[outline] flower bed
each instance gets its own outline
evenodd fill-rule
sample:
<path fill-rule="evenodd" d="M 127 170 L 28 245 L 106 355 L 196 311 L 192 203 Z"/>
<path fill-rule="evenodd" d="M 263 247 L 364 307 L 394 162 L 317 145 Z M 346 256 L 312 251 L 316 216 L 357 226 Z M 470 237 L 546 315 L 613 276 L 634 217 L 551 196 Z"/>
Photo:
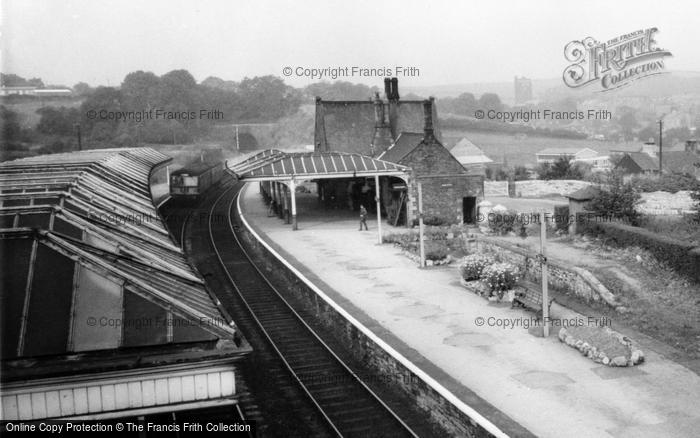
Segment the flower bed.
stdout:
<path fill-rule="evenodd" d="M 461 229 L 457 226 L 449 227 L 427 227 L 424 236 L 426 264 L 429 266 L 449 264 L 453 261 L 455 257 L 459 257 L 465 252 Z M 411 230 L 404 232 L 390 233 L 384 236 L 385 243 L 392 243 L 401 249 L 403 254 L 412 260 L 419 261 L 419 234 L 417 230 Z"/>
<path fill-rule="evenodd" d="M 489 296 L 497 296 L 500 301 L 506 292 L 513 289 L 515 287 L 518 280 L 518 269 L 513 265 L 509 263 L 494 263 L 484 268 L 481 274 L 481 278 L 489 292 Z"/>
<path fill-rule="evenodd" d="M 643 352 L 635 347 L 630 339 L 619 333 L 614 331 L 607 327 L 574 326 L 576 327 L 561 328 L 558 334 L 560 341 L 578 350 L 585 356 L 597 363 L 601 363 L 608 366 L 620 367 L 638 365 L 644 361 L 644 356 Z"/>
<path fill-rule="evenodd" d="M 471 254 L 464 258 L 460 266 L 460 272 L 464 281 L 470 281 L 479 280 L 485 267 L 495 263 L 495 258 L 481 254 Z"/>

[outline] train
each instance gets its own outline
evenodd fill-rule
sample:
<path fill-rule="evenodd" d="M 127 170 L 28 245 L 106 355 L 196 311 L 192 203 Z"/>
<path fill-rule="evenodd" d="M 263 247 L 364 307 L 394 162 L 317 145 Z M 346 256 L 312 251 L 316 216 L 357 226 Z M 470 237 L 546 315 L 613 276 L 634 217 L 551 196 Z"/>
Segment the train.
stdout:
<path fill-rule="evenodd" d="M 169 193 L 173 200 L 184 201 L 197 201 L 206 190 L 219 182 L 224 175 L 224 161 L 212 162 L 197 160 L 170 174 L 169 189 Z"/>

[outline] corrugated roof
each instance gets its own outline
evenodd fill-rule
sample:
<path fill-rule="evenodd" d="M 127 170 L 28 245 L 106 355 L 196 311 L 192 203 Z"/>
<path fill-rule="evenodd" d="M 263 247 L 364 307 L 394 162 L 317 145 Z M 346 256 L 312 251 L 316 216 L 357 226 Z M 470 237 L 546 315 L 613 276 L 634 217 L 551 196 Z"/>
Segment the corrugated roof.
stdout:
<path fill-rule="evenodd" d="M 0 163 L 0 240 L 3 256 L 1 285 L 3 318 L 2 354 L 5 358 L 63 354 L 74 352 L 229 338 L 235 333 L 216 299 L 210 295 L 198 274 L 187 262 L 181 249 L 174 244 L 151 199 L 149 177 L 153 168 L 171 159 L 151 148 L 134 149 L 104 149 L 35 157 Z"/>
<path fill-rule="evenodd" d="M 398 137 L 393 145 L 387 150 L 378 156 L 378 159 L 394 162 L 399 162 L 412 151 L 413 151 L 424 138 L 424 133 L 410 132 L 402 132 Z"/>
<path fill-rule="evenodd" d="M 249 162 L 245 164 L 234 164 L 231 169 L 241 169 L 240 173 L 234 171 L 239 179 L 245 180 L 280 179 L 289 179 L 293 177 L 303 179 L 338 177 L 384 175 L 398 175 L 407 172 L 408 168 L 394 163 L 354 153 L 334 152 L 290 153 L 279 152 L 275 154 L 260 154 L 258 162 Z"/>

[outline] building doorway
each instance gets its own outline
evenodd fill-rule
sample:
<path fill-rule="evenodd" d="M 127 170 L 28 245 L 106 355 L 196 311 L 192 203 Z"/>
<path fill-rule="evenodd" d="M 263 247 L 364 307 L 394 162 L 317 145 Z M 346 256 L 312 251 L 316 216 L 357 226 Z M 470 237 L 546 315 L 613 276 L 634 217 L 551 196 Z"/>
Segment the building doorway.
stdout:
<path fill-rule="evenodd" d="M 463 223 L 468 224 L 476 224 L 476 197 L 463 197 Z"/>

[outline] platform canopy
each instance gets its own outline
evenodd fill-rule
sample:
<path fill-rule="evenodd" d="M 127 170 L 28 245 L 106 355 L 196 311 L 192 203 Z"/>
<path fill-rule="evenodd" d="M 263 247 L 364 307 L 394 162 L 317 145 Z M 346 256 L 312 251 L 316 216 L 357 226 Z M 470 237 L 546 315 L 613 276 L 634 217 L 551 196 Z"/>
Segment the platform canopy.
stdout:
<path fill-rule="evenodd" d="M 337 152 L 310 152 L 288 153 L 275 150 L 268 150 L 255 155 L 243 161 L 229 166 L 229 170 L 239 179 L 245 181 L 278 181 L 365 177 L 386 176 L 406 177 L 409 168 L 398 164 L 355 153 Z"/>

